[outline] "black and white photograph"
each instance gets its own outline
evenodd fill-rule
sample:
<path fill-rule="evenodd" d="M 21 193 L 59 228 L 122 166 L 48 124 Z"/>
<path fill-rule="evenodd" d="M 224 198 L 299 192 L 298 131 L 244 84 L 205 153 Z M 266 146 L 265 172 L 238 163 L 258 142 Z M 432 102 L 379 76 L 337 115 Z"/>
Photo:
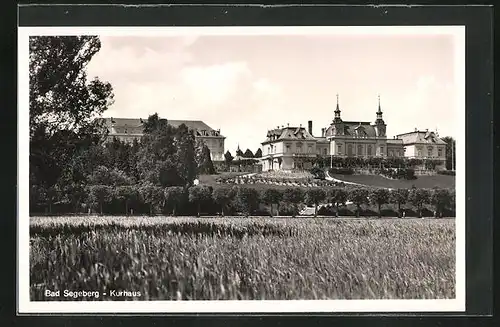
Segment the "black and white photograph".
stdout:
<path fill-rule="evenodd" d="M 465 311 L 465 26 L 391 26 L 287 27 L 19 27 L 19 182 L 19 310 L 25 312 L 168 312 L 426 312 Z"/>

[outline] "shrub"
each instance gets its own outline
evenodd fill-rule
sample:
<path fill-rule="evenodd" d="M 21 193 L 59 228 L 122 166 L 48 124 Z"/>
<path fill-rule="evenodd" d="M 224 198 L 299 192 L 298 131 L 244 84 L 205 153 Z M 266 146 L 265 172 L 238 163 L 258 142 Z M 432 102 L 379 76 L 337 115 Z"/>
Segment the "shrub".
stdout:
<path fill-rule="evenodd" d="M 310 169 L 310 173 L 315 177 L 313 178 L 323 180 L 325 179 L 325 174 L 324 170 L 317 166 L 315 166 Z"/>

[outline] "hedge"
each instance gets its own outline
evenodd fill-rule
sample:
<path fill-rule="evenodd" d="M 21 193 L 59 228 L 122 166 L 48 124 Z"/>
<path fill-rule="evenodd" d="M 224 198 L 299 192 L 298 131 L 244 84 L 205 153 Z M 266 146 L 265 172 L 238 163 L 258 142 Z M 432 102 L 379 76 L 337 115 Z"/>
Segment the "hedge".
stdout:
<path fill-rule="evenodd" d="M 125 189 L 118 187 L 108 187 L 102 188 L 110 193 L 102 195 L 99 202 L 89 196 L 76 211 L 64 203 L 51 204 L 51 214 L 87 213 L 89 208 L 94 213 L 102 213 L 108 215 L 145 215 L 152 214 L 188 216 L 204 215 L 234 215 L 240 212 L 244 215 L 272 215 L 271 207 L 279 204 L 279 215 L 287 215 L 294 216 L 305 206 L 306 198 L 304 190 L 297 187 L 280 188 L 271 186 L 264 190 L 258 191 L 244 185 L 218 185 L 213 188 L 201 185 L 173 190 L 164 189 L 153 197 L 149 196 L 145 198 L 144 186 L 138 185 L 131 185 Z M 358 199 L 362 216 L 369 216 L 378 215 L 378 202 L 374 202 L 376 197 L 381 204 L 381 216 L 397 216 L 402 214 L 397 209 L 397 199 L 402 199 L 398 190 L 390 191 L 381 197 L 377 188 L 370 187 L 349 186 L 325 186 L 320 188 L 326 191 L 327 199 L 333 200 L 340 189 L 347 193 L 347 200 Z M 432 215 L 434 210 L 440 215 L 454 216 L 455 198 L 455 191 L 450 189 L 421 189 L 413 188 L 406 191 L 401 207 L 406 211 L 406 216 L 419 216 L 419 210 L 425 216 Z M 335 206 L 326 209 L 322 204 L 335 202 L 323 200 L 318 211 L 319 216 L 324 215 L 328 216 L 335 215 Z M 356 206 L 341 204 L 339 214 L 348 216 L 356 214 Z M 31 214 L 46 212 L 49 205 L 42 203 L 37 205 L 32 205 L 30 209 Z M 366 199 L 359 200 L 360 190 L 366 190 L 368 195 Z M 270 200 L 269 195 L 269 188 L 277 192 Z M 226 192 L 220 192 L 219 188 L 226 188 Z M 129 190 L 130 196 L 125 195 L 125 190 Z M 278 199 L 278 203 L 273 202 L 273 198 Z M 224 201 L 225 193 L 228 198 Z M 223 211 L 220 204 L 224 204 Z"/>

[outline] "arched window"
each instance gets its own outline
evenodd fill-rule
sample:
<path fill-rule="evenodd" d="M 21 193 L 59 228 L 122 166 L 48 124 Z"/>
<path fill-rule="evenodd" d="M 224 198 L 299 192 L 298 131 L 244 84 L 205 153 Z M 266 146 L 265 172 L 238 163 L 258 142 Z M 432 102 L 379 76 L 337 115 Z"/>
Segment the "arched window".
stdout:
<path fill-rule="evenodd" d="M 368 145 L 367 151 L 367 155 L 370 156 L 372 155 L 372 146 L 370 145 Z"/>
<path fill-rule="evenodd" d="M 362 145 L 358 145 L 357 148 L 357 153 L 358 155 L 362 155 Z"/>

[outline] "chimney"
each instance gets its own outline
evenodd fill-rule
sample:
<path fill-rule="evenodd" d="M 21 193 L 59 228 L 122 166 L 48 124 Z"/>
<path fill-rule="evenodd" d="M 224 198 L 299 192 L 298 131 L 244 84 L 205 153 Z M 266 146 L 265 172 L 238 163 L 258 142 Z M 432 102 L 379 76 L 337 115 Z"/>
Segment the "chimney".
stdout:
<path fill-rule="evenodd" d="M 313 122 L 311 120 L 309 121 L 308 122 L 308 130 L 309 134 L 313 135 L 312 126 Z"/>
<path fill-rule="evenodd" d="M 321 137 L 325 137 L 325 130 L 327 129 L 323 128 L 322 127 L 321 132 L 322 130 Z"/>
<path fill-rule="evenodd" d="M 417 132 L 417 128 L 415 127 L 414 131 Z"/>

